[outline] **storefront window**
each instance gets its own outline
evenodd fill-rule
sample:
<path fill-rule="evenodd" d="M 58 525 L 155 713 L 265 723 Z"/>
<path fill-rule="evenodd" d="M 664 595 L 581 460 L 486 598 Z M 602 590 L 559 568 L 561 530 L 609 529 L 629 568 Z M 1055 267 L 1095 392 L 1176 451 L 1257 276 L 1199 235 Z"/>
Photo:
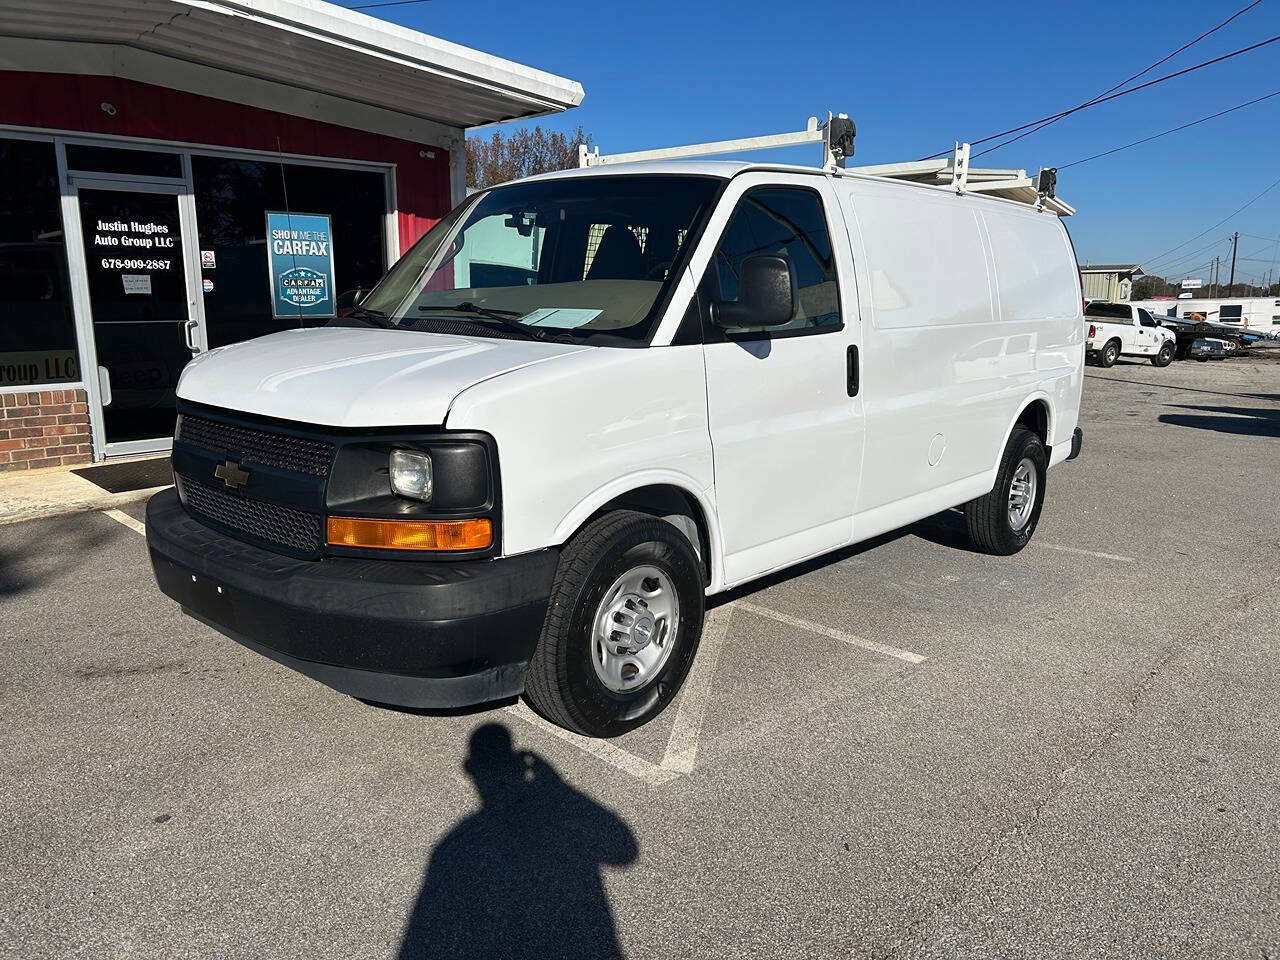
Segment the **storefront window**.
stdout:
<path fill-rule="evenodd" d="M 68 144 L 65 149 L 68 170 L 85 171 L 174 178 L 182 178 L 181 157 L 178 153 L 88 145 Z"/>
<path fill-rule="evenodd" d="M 273 217 L 273 227 L 268 228 L 268 213 L 288 215 L 304 226 L 307 236 L 324 237 L 321 258 L 331 258 L 331 272 L 323 293 L 329 305 L 341 304 L 345 292 L 373 286 L 385 270 L 385 175 L 380 173 L 275 162 L 192 155 L 192 164 L 199 235 L 200 264 L 208 342 L 214 347 L 296 327 L 323 325 L 334 311 L 323 303 L 289 315 L 272 283 L 270 229 L 278 229 L 283 217 Z M 311 232 L 314 225 L 327 222 L 327 230 Z M 275 287 L 282 282 L 277 268 Z"/>
<path fill-rule="evenodd" d="M 0 184 L 8 185 L 0 191 L 0 388 L 76 382 L 80 377 L 73 313 L 69 297 L 67 262 L 60 207 L 55 151 L 52 143 L 0 138 Z"/>

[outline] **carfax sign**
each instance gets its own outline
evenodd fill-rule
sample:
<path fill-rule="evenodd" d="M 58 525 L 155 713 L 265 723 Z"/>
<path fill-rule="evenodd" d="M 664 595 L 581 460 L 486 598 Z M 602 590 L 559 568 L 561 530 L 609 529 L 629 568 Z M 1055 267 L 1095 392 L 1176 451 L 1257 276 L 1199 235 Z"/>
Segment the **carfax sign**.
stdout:
<path fill-rule="evenodd" d="M 273 315 L 278 318 L 325 318 L 335 316 L 335 281 L 330 217 L 325 215 L 267 212 L 267 239 Z"/>

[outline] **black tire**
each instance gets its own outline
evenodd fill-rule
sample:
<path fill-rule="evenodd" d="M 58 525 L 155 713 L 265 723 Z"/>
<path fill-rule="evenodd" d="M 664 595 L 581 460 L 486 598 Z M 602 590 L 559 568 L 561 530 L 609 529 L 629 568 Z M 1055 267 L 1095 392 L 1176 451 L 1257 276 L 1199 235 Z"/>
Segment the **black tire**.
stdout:
<path fill-rule="evenodd" d="M 1174 358 L 1176 351 L 1175 345 L 1171 342 L 1165 342 L 1161 347 L 1158 353 L 1152 357 L 1151 361 L 1154 366 L 1162 368 L 1171 364 Z"/>
<path fill-rule="evenodd" d="M 532 706 L 546 718 L 563 727 L 590 737 L 618 736 L 653 719 L 670 703 L 684 682 L 696 654 L 704 616 L 704 582 L 701 565 L 687 537 L 670 522 L 632 511 L 613 511 L 593 520 L 569 542 L 560 557 L 542 632 L 528 669 L 525 692 Z M 656 675 L 636 691 L 616 692 L 603 685 L 592 664 L 593 620 L 606 591 L 630 568 L 642 565 L 656 566 L 668 576 L 680 606 L 672 650 Z"/>
<path fill-rule="evenodd" d="M 1110 368 L 1116 363 L 1120 355 L 1121 346 L 1119 341 L 1114 339 L 1107 342 L 1099 353 L 1097 359 L 1098 365 L 1105 368 Z"/>
<path fill-rule="evenodd" d="M 1027 428 L 1018 425 L 1013 430 L 999 468 L 995 485 L 991 492 L 966 504 L 964 509 L 967 529 L 974 549 L 996 555 L 1011 555 L 1023 549 L 1033 536 L 1041 513 L 1046 487 L 1048 457 L 1041 439 Z M 1015 470 L 1024 458 L 1030 460 L 1034 468 L 1037 482 L 1031 514 L 1021 530 L 1015 530 L 1009 518 L 1009 497 Z"/>

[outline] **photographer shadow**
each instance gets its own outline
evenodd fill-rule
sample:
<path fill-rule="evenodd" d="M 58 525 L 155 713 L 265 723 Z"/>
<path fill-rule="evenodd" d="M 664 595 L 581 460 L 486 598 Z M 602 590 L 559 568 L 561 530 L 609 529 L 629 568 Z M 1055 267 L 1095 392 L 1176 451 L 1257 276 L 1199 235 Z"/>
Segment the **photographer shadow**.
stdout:
<path fill-rule="evenodd" d="M 414 910 L 407 924 L 399 955 L 402 960 L 481 958 L 620 958 L 622 954 L 601 875 L 602 865 L 623 866 L 635 862 L 638 850 L 633 832 L 621 818 L 565 782 L 550 764 L 534 753 L 513 751 L 510 732 L 501 724 L 487 723 L 473 733 L 464 767 L 473 780 L 483 806 L 454 827 L 433 850 Z"/>

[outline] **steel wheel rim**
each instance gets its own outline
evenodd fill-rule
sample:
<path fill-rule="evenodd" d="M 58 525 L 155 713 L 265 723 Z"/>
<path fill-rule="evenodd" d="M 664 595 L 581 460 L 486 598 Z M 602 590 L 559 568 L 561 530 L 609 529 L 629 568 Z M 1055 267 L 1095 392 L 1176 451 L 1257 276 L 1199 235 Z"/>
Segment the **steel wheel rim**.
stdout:
<path fill-rule="evenodd" d="M 617 578 L 603 596 L 592 622 L 591 659 L 597 678 L 609 690 L 616 693 L 633 693 L 646 687 L 661 673 L 676 643 L 679 625 L 679 603 L 673 580 L 666 572 L 653 565 L 641 565 L 630 569 Z"/>
<path fill-rule="evenodd" d="M 1014 471 L 1008 498 L 1008 516 L 1010 525 L 1015 533 L 1022 531 L 1030 521 L 1036 499 L 1038 479 L 1034 463 L 1028 457 L 1024 457 L 1018 464 Z"/>
<path fill-rule="evenodd" d="M 1108 362 L 1114 362 L 1118 355 L 1118 351 L 1113 345 L 1109 345 L 1105 351 L 1105 357 Z"/>

